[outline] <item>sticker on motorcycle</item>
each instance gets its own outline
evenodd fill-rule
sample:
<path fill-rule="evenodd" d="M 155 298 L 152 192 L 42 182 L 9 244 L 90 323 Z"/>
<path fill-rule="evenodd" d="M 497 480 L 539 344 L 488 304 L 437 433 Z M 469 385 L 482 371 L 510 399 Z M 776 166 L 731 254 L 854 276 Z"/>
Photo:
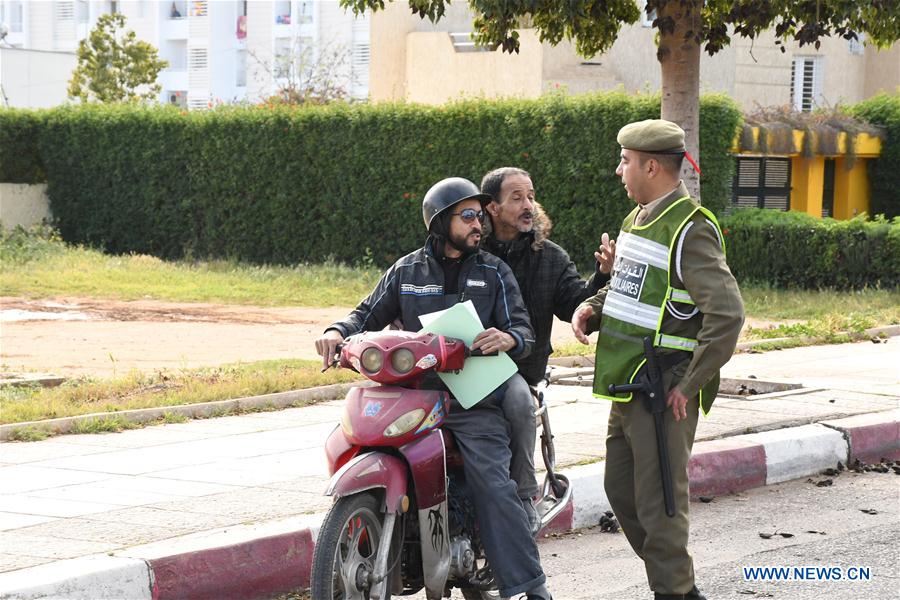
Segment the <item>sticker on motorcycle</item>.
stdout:
<path fill-rule="evenodd" d="M 424 370 L 433 367 L 437 362 L 436 356 L 432 354 L 428 354 L 420 359 L 415 366 L 420 369 Z"/>
<path fill-rule="evenodd" d="M 442 422 L 444 415 L 443 402 L 439 400 L 435 405 L 427 417 L 423 421 L 414 434 L 418 434 L 425 430 L 433 428 Z"/>
<path fill-rule="evenodd" d="M 379 413 L 382 408 L 382 403 L 377 401 L 369 401 L 365 406 L 363 410 L 363 415 L 367 417 L 374 417 Z"/>
<path fill-rule="evenodd" d="M 431 540 L 432 546 L 435 551 L 439 551 L 443 546 L 444 542 L 443 517 L 439 508 L 430 509 L 428 517 L 431 530 Z"/>

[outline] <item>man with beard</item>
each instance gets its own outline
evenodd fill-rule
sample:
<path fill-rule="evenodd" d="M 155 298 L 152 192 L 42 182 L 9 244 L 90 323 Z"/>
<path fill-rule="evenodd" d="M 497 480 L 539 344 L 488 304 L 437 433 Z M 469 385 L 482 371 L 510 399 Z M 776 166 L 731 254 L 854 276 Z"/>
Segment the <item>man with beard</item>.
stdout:
<path fill-rule="evenodd" d="M 566 251 L 548 239 L 553 224 L 535 199 L 535 191 L 529 172 L 513 167 L 503 167 L 491 171 L 482 178 L 481 191 L 493 197 L 486 207 L 489 217 L 485 224 L 482 248 L 500 258 L 512 269 L 522 294 L 535 334 L 534 348 L 530 354 L 516 359 L 519 372 L 528 385 L 535 385 L 544 377 L 549 356 L 552 352 L 551 333 L 554 315 L 568 323 L 579 304 L 593 295 L 608 281 L 616 244 L 605 232 L 596 255 L 597 267 L 588 282 L 582 279 Z M 534 454 L 536 431 L 532 397 L 529 389 L 512 382 L 503 404 L 503 409 L 511 425 L 511 476 L 518 486 L 518 494 L 529 514 L 534 534 L 540 528 L 540 522 L 531 502 L 539 490 L 534 471 Z"/>
<path fill-rule="evenodd" d="M 463 178 L 448 178 L 433 185 L 423 199 L 423 217 L 429 234 L 423 247 L 398 260 L 382 277 L 373 291 L 345 319 L 330 326 L 316 342 L 316 348 L 327 366 L 334 355 L 336 346 L 346 337 L 365 331 L 378 331 L 398 320 L 404 330 L 417 331 L 423 328 L 419 317 L 470 299 L 486 329 L 473 340 L 472 348 L 487 354 L 503 350 L 513 359 L 527 357 L 533 343 L 532 329 L 513 274 L 497 257 L 479 250 L 484 219 L 483 206 L 492 198 L 481 193 L 475 184 Z M 454 402 L 443 424 L 453 432 L 463 459 L 466 479 L 474 493 L 472 499 L 480 527 L 480 535 L 502 597 L 525 593 L 528 600 L 552 600 L 547 590 L 536 544 L 530 532 L 528 517 L 509 476 L 510 455 L 508 429 L 501 405 L 510 381 L 522 378 L 516 374 L 467 412 Z M 422 384 L 431 388 L 446 389 L 436 376 Z"/>

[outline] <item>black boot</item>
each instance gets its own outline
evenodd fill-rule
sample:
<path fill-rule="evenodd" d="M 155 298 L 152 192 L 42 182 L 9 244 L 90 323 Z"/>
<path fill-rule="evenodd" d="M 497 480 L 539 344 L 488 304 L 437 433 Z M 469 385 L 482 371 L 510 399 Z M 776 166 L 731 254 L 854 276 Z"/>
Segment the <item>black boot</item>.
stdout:
<path fill-rule="evenodd" d="M 707 600 L 705 596 L 701 594 L 695 584 L 690 591 L 685 594 L 667 594 L 655 593 L 654 598 L 657 600 Z"/>
<path fill-rule="evenodd" d="M 690 591 L 683 597 L 687 600 L 707 600 L 705 596 L 701 594 L 695 584 Z"/>

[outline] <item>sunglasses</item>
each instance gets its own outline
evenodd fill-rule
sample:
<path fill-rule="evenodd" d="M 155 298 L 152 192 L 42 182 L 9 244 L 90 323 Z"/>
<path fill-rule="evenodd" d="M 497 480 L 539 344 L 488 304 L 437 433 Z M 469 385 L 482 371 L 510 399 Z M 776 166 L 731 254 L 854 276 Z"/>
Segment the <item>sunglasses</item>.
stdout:
<path fill-rule="evenodd" d="M 451 213 L 451 215 L 460 217 L 464 223 L 469 224 L 473 222 L 477 219 L 480 223 L 484 223 L 485 215 L 483 210 L 476 210 L 472 208 L 467 208 L 457 213 Z"/>

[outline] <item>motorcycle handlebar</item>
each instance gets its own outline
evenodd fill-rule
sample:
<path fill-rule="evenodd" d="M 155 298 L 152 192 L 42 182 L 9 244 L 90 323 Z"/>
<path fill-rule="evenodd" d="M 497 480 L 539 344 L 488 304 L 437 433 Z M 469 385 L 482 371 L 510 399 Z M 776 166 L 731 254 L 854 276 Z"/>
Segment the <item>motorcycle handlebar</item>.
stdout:
<path fill-rule="evenodd" d="M 338 366 L 340 362 L 340 357 L 344 344 L 343 342 L 336 345 L 334 352 L 327 366 L 323 367 L 321 371 L 322 373 L 326 372 L 330 368 L 334 368 Z"/>

